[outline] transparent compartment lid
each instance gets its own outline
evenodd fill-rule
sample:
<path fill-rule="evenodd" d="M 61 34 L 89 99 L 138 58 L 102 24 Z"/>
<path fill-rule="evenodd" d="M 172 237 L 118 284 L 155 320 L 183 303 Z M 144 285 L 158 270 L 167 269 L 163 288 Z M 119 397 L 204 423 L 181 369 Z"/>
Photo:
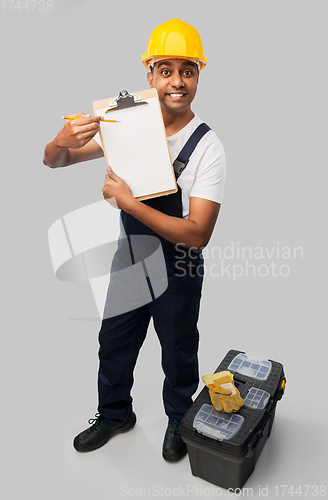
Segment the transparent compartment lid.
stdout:
<path fill-rule="evenodd" d="M 244 417 L 233 413 L 226 413 L 218 411 L 210 404 L 203 404 L 202 406 L 195 416 L 193 423 L 193 426 L 199 433 L 216 440 L 229 440 L 238 432 L 244 421 Z"/>
<path fill-rule="evenodd" d="M 245 354 L 240 353 L 232 360 L 227 369 L 233 372 L 236 372 L 250 377 L 262 381 L 267 379 L 270 373 L 271 369 L 271 362 L 266 360 L 260 360 L 251 357 Z"/>
<path fill-rule="evenodd" d="M 244 400 L 244 404 L 246 407 L 258 409 L 264 409 L 266 406 L 270 398 L 270 394 L 267 392 L 262 390 L 255 387 L 252 387 L 249 391 L 245 399 Z"/>

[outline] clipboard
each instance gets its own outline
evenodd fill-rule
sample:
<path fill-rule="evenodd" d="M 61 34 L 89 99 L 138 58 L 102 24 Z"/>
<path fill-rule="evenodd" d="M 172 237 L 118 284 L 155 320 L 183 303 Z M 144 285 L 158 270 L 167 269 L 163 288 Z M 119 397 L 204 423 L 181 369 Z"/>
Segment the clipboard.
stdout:
<path fill-rule="evenodd" d="M 117 123 L 100 123 L 100 138 L 107 163 L 117 175 L 123 178 L 131 188 L 133 194 L 138 201 L 175 193 L 178 189 L 171 159 L 160 105 L 156 88 L 130 94 L 127 90 L 122 90 L 117 97 L 97 101 L 93 102 L 93 110 L 95 115 L 120 121 Z"/>

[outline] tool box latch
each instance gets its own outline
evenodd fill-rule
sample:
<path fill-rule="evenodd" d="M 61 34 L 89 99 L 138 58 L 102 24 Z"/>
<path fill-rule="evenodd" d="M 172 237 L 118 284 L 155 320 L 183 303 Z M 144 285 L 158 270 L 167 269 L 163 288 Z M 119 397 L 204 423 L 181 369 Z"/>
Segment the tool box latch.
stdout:
<path fill-rule="evenodd" d="M 261 429 L 254 437 L 250 442 L 248 445 L 247 457 L 248 457 L 252 456 L 253 452 L 253 451 L 256 447 L 258 443 L 262 438 L 263 437 L 263 433 Z"/>

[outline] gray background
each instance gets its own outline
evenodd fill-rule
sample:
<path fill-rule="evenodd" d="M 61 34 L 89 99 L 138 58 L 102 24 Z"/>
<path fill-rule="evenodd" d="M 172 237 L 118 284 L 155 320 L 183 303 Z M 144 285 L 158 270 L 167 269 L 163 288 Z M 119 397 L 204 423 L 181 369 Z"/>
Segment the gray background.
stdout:
<path fill-rule="evenodd" d="M 271 358 L 284 364 L 287 380 L 286 396 L 278 404 L 273 431 L 247 484 L 254 498 L 260 498 L 259 489 L 268 486 L 271 499 L 276 496 L 275 485 L 311 485 L 308 496 L 315 492 L 315 485 L 326 485 L 327 407 L 325 375 L 326 341 L 326 185 L 327 63 L 326 1 L 216 1 L 188 2 L 188 6 L 168 1 L 159 8 L 151 1 L 123 2 L 56 0 L 47 4 L 26 2 L 27 9 L 10 8 L 10 2 L 1 2 L 2 102 L 2 263 L 2 416 L 3 498 L 58 499 L 119 498 L 129 489 L 130 496 L 137 496 L 139 488 L 162 488 L 162 497 L 187 494 L 190 499 L 208 495 L 211 484 L 191 475 L 187 457 L 177 464 L 165 463 L 160 454 L 166 422 L 161 400 L 162 376 L 159 345 L 151 327 L 136 368 L 133 395 L 138 424 L 132 432 L 119 436 L 95 453 L 81 455 L 72 448 L 72 439 L 96 412 L 97 338 L 100 322 L 89 285 L 60 282 L 54 277 L 46 235 L 52 222 L 69 212 L 102 199 L 101 191 L 106 168 L 104 159 L 53 171 L 42 164 L 43 147 L 63 125 L 61 115 L 79 112 L 92 113 L 92 101 L 115 95 L 124 87 L 132 91 L 147 89 L 146 71 L 140 61 L 153 27 L 176 16 L 195 26 L 201 34 L 208 65 L 202 72 L 193 110 L 216 131 L 226 149 L 228 172 L 224 203 L 209 248 L 245 247 L 303 247 L 303 258 L 252 260 L 253 265 L 288 264 L 289 276 L 206 276 L 199 327 L 201 332 L 200 375 L 211 373 L 231 347 L 265 359 Z M 246 261 L 236 257 L 224 263 L 246 266 Z M 220 259 L 209 259 L 207 265 L 218 264 Z M 227 496 L 226 489 L 215 493 Z"/>

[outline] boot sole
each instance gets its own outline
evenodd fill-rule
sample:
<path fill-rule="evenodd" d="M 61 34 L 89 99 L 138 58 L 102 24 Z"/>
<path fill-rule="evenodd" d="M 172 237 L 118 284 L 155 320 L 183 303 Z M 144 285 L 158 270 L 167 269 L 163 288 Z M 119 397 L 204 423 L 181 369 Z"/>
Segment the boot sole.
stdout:
<path fill-rule="evenodd" d="M 162 452 L 162 455 L 165 460 L 169 462 L 176 462 L 182 459 L 187 453 L 187 449 L 182 452 L 173 454 Z"/>

